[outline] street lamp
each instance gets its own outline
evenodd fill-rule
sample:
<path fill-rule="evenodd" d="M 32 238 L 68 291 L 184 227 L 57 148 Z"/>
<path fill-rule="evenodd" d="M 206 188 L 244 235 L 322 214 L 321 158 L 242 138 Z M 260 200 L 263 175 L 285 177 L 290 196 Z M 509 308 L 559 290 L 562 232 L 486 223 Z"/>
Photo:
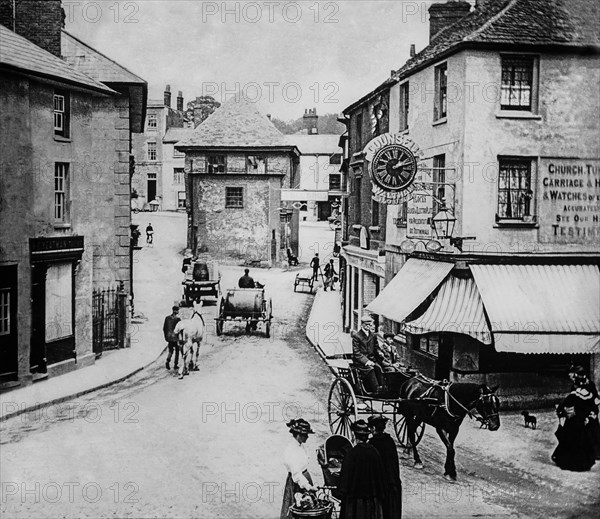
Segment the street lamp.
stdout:
<path fill-rule="evenodd" d="M 450 245 L 456 247 L 461 252 L 463 252 L 462 248 L 464 240 L 470 240 L 477 239 L 474 237 L 454 237 L 453 235 L 456 222 L 456 218 L 452 212 L 448 209 L 444 203 L 439 211 L 432 219 L 432 225 L 438 239 L 449 239 Z"/>

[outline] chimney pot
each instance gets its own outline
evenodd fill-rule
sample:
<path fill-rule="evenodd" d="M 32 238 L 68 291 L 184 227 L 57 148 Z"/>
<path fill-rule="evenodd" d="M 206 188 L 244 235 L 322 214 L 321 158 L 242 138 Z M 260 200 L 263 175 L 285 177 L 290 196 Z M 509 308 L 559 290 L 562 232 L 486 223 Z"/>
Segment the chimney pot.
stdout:
<path fill-rule="evenodd" d="M 167 84 L 165 88 L 164 95 L 164 105 L 169 108 L 171 108 L 171 89 L 170 85 Z"/>
<path fill-rule="evenodd" d="M 184 112 L 184 102 L 183 95 L 182 91 L 178 91 L 177 104 L 177 110 L 182 112 L 183 110 Z"/>
<path fill-rule="evenodd" d="M 415 57 L 416 53 L 416 51 L 415 44 L 411 44 L 410 47 L 410 56 L 411 58 Z"/>
<path fill-rule="evenodd" d="M 266 114 L 267 118 L 271 121 L 271 119 L 272 115 L 270 114 Z"/>

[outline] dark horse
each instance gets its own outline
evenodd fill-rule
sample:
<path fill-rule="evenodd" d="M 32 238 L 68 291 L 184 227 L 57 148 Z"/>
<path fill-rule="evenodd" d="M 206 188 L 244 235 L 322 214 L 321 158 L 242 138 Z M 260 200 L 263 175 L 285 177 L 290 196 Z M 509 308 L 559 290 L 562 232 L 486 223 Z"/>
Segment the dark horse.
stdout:
<path fill-rule="evenodd" d="M 472 416 L 471 412 L 476 409 L 481 416 L 476 418 L 491 431 L 497 430 L 500 426 L 499 409 L 499 401 L 495 393 L 498 387 L 491 389 L 485 385 L 470 383 L 453 383 L 446 385 L 417 376 L 405 381 L 400 388 L 399 401 L 397 405 L 397 411 L 405 417 L 409 442 L 413 450 L 415 468 L 423 468 L 417 449 L 415 438 L 416 429 L 421 422 L 428 424 L 435 428 L 447 451 L 444 478 L 456 481 L 455 450 L 453 445 L 459 431 L 460 426 L 466 415 Z"/>

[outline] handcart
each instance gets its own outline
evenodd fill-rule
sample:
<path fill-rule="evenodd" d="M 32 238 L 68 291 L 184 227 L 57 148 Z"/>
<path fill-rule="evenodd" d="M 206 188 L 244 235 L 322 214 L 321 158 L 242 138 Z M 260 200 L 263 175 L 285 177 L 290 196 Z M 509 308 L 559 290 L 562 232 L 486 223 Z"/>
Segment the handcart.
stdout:
<path fill-rule="evenodd" d="M 297 274 L 294 283 L 294 292 L 296 292 L 298 287 L 305 289 L 308 288 L 309 292 L 312 293 L 314 284 L 314 279 L 311 271 L 310 277 L 301 276 L 300 273 Z"/>

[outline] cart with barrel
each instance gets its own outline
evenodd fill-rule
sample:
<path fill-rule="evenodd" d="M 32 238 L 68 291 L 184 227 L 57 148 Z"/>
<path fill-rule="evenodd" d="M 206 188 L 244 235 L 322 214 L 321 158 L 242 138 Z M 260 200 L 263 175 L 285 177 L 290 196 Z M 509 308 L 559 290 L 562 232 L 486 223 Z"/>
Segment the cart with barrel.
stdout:
<path fill-rule="evenodd" d="M 213 297 L 218 299 L 221 294 L 220 281 L 221 275 L 214 263 L 198 261 L 193 261 L 190 259 L 184 259 L 182 270 L 185 276 L 182 282 L 183 288 L 183 296 L 186 303 L 189 307 L 194 302 L 198 302 L 205 297 Z"/>
<path fill-rule="evenodd" d="M 336 371 L 336 377 L 331 386 L 328 401 L 328 415 L 331 432 L 335 435 L 341 435 L 348 438 L 352 438 L 351 424 L 357 420 L 359 415 L 383 414 L 391 417 L 395 434 L 400 445 L 405 448 L 410 447 L 405 417 L 401 414 L 399 406 L 403 401 L 398 397 L 400 385 L 405 381 L 414 376 L 417 372 L 409 369 L 405 371 L 383 373 L 385 383 L 383 392 L 373 394 L 368 392 L 365 388 L 358 368 L 349 362 L 344 366 L 337 366 Z M 418 445 L 423 436 L 425 425 L 421 422 L 416 429 L 415 440 Z"/>
<path fill-rule="evenodd" d="M 219 312 L 216 318 L 216 332 L 218 336 L 222 335 L 225 323 L 242 322 L 246 322 L 246 333 L 257 329 L 258 325 L 262 324 L 266 337 L 270 337 L 272 316 L 272 304 L 271 299 L 266 297 L 264 288 L 239 288 L 226 290 L 219 306 Z"/>

